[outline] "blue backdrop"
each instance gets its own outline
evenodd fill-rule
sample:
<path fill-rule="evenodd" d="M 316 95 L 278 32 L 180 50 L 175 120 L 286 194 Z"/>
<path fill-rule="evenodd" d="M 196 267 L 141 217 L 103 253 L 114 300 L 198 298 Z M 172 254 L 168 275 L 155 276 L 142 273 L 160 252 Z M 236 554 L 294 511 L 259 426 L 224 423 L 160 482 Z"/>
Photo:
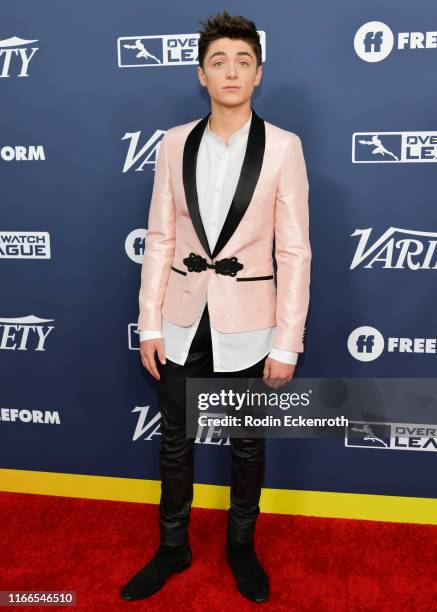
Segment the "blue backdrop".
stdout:
<path fill-rule="evenodd" d="M 436 111 L 437 5 L 431 0 L 400 4 L 391 0 L 370 0 L 364 4 L 338 0 L 279 1 L 273 4 L 243 1 L 228 7 L 218 2 L 158 3 L 102 1 L 40 2 L 3 0 L 0 39 L 0 196 L 0 464 L 4 468 L 158 479 L 159 418 L 155 380 L 141 366 L 136 329 L 141 254 L 153 181 L 157 146 L 166 129 L 204 116 L 209 111 L 209 98 L 196 75 L 196 35 L 202 18 L 225 9 L 252 19 L 264 34 L 264 78 L 254 94 L 253 106 L 263 119 L 297 133 L 302 139 L 310 183 L 310 217 L 313 254 L 310 306 L 305 344 L 296 375 L 310 377 L 434 377 L 436 365 L 435 338 L 437 329 L 434 295 L 437 219 L 435 200 L 437 150 Z M 431 452 L 394 450 L 388 447 L 347 447 L 344 440 L 289 440 L 269 442 L 265 487 L 436 497 L 436 479 L 430 477 L 437 456 Z M 201 442 L 196 445 L 196 483 L 229 484 L 229 447 Z"/>

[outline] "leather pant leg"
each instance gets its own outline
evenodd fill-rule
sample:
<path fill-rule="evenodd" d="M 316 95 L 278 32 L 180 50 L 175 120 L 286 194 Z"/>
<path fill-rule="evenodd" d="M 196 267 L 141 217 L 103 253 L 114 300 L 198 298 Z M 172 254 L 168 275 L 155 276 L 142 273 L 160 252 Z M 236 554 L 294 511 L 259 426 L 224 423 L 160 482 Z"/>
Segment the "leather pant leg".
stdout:
<path fill-rule="evenodd" d="M 209 377 L 213 371 L 212 348 L 207 307 L 205 307 L 184 366 L 167 359 L 165 365 L 156 360 L 160 378 L 158 385 L 158 398 L 161 416 L 160 470 L 161 480 L 161 495 L 159 509 L 160 542 L 167 545 L 178 546 L 188 541 L 188 526 L 193 496 L 194 448 L 194 438 L 186 438 L 186 378 Z"/>
<path fill-rule="evenodd" d="M 233 372 L 213 372 L 212 347 L 208 309 L 206 305 L 191 345 L 187 359 L 183 367 L 166 358 L 166 364 L 161 364 L 157 359 L 157 366 L 161 377 L 158 383 L 158 396 L 161 415 L 161 441 L 160 450 L 161 496 L 159 509 L 160 535 L 161 543 L 176 546 L 188 541 L 188 527 L 193 494 L 194 450 L 194 438 L 186 439 L 186 378 L 217 376 L 218 377 L 262 377 L 265 357 L 249 368 Z M 230 504 L 227 533 L 228 539 L 240 542 L 247 542 L 253 539 L 257 516 L 260 512 L 259 501 L 264 478 L 265 458 L 265 438 L 230 438 L 232 467 Z"/>
<path fill-rule="evenodd" d="M 265 474 L 265 461 L 266 451 L 265 438 L 238 438 L 230 437 L 232 467 L 230 500 L 231 504 L 228 514 L 227 539 L 241 543 L 253 541 L 257 518 L 260 511 L 259 502 Z M 226 376 L 239 377 L 262 378 L 266 356 L 257 363 L 244 370 L 236 372 L 226 373 Z"/>

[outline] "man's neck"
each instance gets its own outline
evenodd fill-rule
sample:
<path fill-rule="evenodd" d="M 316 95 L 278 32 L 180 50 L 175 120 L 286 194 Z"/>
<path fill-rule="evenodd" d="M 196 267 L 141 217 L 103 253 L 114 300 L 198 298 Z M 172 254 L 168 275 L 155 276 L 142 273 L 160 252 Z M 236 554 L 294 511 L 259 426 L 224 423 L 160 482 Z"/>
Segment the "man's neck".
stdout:
<path fill-rule="evenodd" d="M 211 105 L 211 113 L 209 121 L 209 129 L 223 139 L 225 143 L 227 143 L 231 135 L 242 127 L 249 120 L 251 112 L 251 106 L 250 102 L 246 103 L 242 106 L 229 108 L 217 105 L 212 102 Z"/>

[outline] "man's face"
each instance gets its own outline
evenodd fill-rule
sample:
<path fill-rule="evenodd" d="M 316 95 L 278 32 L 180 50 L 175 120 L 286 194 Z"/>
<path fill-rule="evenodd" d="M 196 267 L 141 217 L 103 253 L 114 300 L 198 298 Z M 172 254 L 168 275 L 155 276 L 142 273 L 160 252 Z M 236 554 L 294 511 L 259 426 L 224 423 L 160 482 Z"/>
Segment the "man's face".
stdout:
<path fill-rule="evenodd" d="M 242 40 L 226 38 L 222 38 L 210 43 L 204 61 L 204 70 L 198 65 L 198 77 L 202 86 L 206 86 L 211 99 L 224 106 L 237 106 L 251 99 L 254 87 L 260 83 L 262 72 L 262 66 L 256 67 L 256 59 L 255 54 L 250 45 Z"/>

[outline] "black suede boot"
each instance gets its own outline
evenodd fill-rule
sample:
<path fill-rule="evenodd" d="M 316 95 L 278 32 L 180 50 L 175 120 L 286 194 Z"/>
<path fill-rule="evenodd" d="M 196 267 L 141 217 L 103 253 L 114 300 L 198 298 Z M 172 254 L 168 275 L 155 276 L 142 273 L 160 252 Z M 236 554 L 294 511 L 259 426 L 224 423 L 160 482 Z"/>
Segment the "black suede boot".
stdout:
<path fill-rule="evenodd" d="M 140 570 L 138 571 L 120 591 L 120 597 L 126 600 L 136 600 L 148 597 L 161 589 L 170 575 L 174 572 L 180 572 L 189 567 L 191 563 L 192 553 L 189 543 L 179 546 L 160 545 L 152 559 Z"/>
<path fill-rule="evenodd" d="M 265 602 L 269 597 L 269 585 L 268 578 L 256 555 L 253 542 L 241 543 L 227 540 L 226 547 L 226 551 L 228 562 L 236 579 L 238 590 L 244 597 L 254 602 Z"/>

